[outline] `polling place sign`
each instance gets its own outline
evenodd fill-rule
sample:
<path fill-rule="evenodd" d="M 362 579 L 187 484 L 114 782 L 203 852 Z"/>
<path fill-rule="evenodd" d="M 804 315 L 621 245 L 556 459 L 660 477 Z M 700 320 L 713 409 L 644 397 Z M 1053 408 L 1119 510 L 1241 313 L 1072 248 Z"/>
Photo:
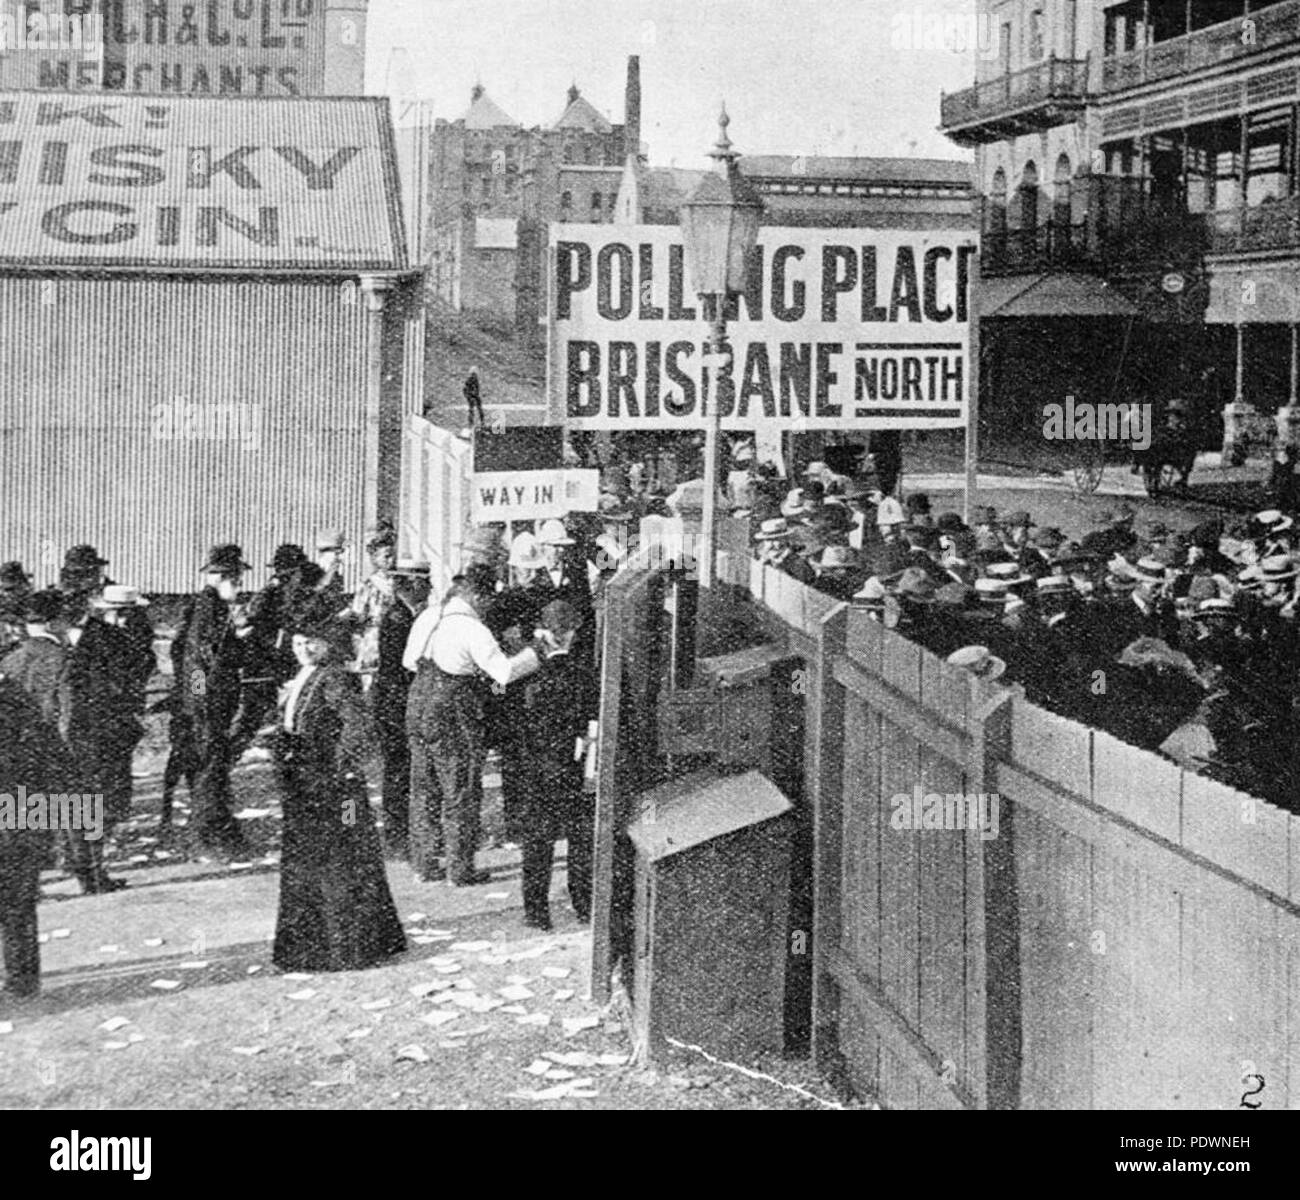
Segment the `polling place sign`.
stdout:
<path fill-rule="evenodd" d="M 707 317 L 693 289 L 679 230 L 671 226 L 560 225 L 552 227 L 548 383 L 551 420 L 571 428 L 597 430 L 701 428 L 716 394 L 724 429 L 848 430 L 954 428 L 966 425 L 970 379 L 970 276 L 978 245 L 971 232 L 763 228 L 751 261 L 747 291 L 728 307 L 727 354 L 711 361 Z"/>
<path fill-rule="evenodd" d="M 557 519 L 571 512 L 595 512 L 599 499 L 599 471 L 588 469 L 565 468 L 563 457 L 563 429 L 553 427 L 508 427 L 501 429 L 482 428 L 475 430 L 472 459 L 470 519 L 475 523 Z"/>

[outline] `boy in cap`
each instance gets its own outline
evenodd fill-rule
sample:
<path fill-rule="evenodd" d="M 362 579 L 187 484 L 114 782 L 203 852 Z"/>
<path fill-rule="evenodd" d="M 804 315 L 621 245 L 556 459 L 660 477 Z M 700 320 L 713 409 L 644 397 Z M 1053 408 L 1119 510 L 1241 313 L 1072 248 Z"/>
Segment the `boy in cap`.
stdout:
<path fill-rule="evenodd" d="M 316 564 L 324 574 L 316 586 L 316 591 L 325 598 L 322 610 L 336 613 L 342 609 L 347 599 L 342 580 L 343 564 L 346 553 L 346 540 L 340 530 L 323 530 L 316 538 Z"/>
<path fill-rule="evenodd" d="M 550 602 L 542 611 L 539 634 L 549 649 L 541 671 L 522 685 L 524 726 L 530 772 L 527 804 L 523 816 L 523 894 L 526 925 L 542 929 L 550 929 L 549 892 L 555 840 L 565 838 L 568 844 L 568 889 L 575 913 L 582 923 L 590 919 L 592 845 L 594 821 L 593 806 L 584 791 L 583 754 L 578 750 L 599 710 L 590 702 L 595 692 L 589 666 L 572 654 L 581 616 L 574 606 L 563 600 Z"/>

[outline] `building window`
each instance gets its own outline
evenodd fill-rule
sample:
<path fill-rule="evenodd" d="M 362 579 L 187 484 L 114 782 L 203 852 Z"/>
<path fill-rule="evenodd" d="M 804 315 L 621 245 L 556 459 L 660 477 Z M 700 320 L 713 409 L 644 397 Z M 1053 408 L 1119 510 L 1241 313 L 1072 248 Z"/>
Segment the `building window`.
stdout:
<path fill-rule="evenodd" d="M 1038 227 L 1038 179 L 1036 167 L 1033 162 L 1028 162 L 1024 168 L 1018 192 L 1018 226 L 1021 230 L 1032 231 Z"/>
<path fill-rule="evenodd" d="M 1053 224 L 1062 229 L 1068 228 L 1072 224 L 1071 203 L 1071 165 L 1068 155 L 1062 153 L 1057 160 L 1054 185 L 1053 206 Z"/>
<path fill-rule="evenodd" d="M 571 219 L 572 211 L 572 193 L 569 191 L 565 191 L 561 194 L 560 201 L 560 218 L 562 222 L 567 222 Z"/>
<path fill-rule="evenodd" d="M 1041 9 L 1030 12 L 1029 18 L 1029 61 L 1038 63 L 1044 56 L 1044 15 Z"/>
<path fill-rule="evenodd" d="M 989 200 L 988 223 L 989 233 L 997 238 L 1005 234 L 1007 225 L 1007 177 L 1003 168 L 998 168 L 993 177 Z"/>
<path fill-rule="evenodd" d="M 602 219 L 602 198 L 600 193 L 596 192 L 591 194 L 591 221 L 598 224 Z"/>
<path fill-rule="evenodd" d="M 491 194 L 491 178 L 485 175 L 480 181 L 481 194 L 481 198 L 485 200 L 489 199 Z"/>
<path fill-rule="evenodd" d="M 612 221 L 614 219 L 617 209 L 617 192 L 611 192 L 608 197 L 608 210 Z"/>

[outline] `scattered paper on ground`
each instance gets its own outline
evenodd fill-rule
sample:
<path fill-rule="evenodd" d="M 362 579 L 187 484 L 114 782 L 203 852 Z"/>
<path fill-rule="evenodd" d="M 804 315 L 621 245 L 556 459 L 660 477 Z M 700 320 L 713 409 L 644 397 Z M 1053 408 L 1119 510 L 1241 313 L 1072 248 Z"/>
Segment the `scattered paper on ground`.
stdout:
<path fill-rule="evenodd" d="M 262 971 L 263 967 L 260 965 L 255 964 L 247 967 L 247 974 L 251 976 Z"/>
<path fill-rule="evenodd" d="M 462 942 L 454 942 L 449 948 L 452 952 L 477 953 L 490 950 L 492 943 L 488 941 L 464 941 Z"/>
<path fill-rule="evenodd" d="M 509 900 L 511 895 L 507 892 L 494 892 L 485 894 L 485 899 L 492 900 Z"/>
<path fill-rule="evenodd" d="M 552 1068 L 550 1063 L 544 1059 L 535 1059 L 530 1065 L 524 1068 L 527 1073 L 538 1076 L 544 1075 Z"/>
<path fill-rule="evenodd" d="M 566 967 L 561 967 L 547 966 L 542 969 L 542 975 L 551 979 L 567 979 L 571 974 L 573 969 Z"/>
<path fill-rule="evenodd" d="M 459 1018 L 461 1014 L 455 1010 L 441 1009 L 435 1009 L 421 1017 L 422 1022 L 435 1027 L 441 1026 Z"/>
<path fill-rule="evenodd" d="M 373 1027 L 362 1027 L 350 1031 L 344 1035 L 346 1040 L 358 1040 L 369 1036 L 373 1031 Z"/>
<path fill-rule="evenodd" d="M 296 1001 L 304 1001 L 309 1000 L 315 997 L 316 993 L 315 989 L 303 989 L 292 993 L 287 994 L 287 998 Z"/>
<path fill-rule="evenodd" d="M 131 1043 L 123 1041 L 113 1041 L 104 1043 L 103 1050 L 122 1050 L 128 1048 Z"/>
<path fill-rule="evenodd" d="M 210 964 L 208 961 L 188 961 L 178 964 L 178 969 L 183 970 L 202 970 L 208 968 Z"/>
<path fill-rule="evenodd" d="M 71 930 L 66 928 L 59 929 L 51 930 L 50 937 L 56 940 L 67 939 L 71 934 Z"/>
<path fill-rule="evenodd" d="M 434 970 L 443 974 L 451 974 L 460 972 L 463 968 L 459 963 L 442 963 L 434 966 Z"/>
<path fill-rule="evenodd" d="M 502 965 L 510 961 L 510 956 L 505 954 L 484 954 L 479 957 L 479 962 L 485 965 L 495 966 Z"/>
<path fill-rule="evenodd" d="M 581 1017 L 563 1018 L 562 1023 L 563 1029 L 566 1036 L 572 1036 L 599 1026 L 601 1018 L 597 1015 L 591 1015 Z"/>
<path fill-rule="evenodd" d="M 393 1001 L 388 998 L 385 998 L 363 1003 L 360 1007 L 364 1010 L 369 1011 L 378 1011 L 392 1007 Z"/>
<path fill-rule="evenodd" d="M 535 1100 L 546 1100 L 566 1098 L 595 1098 L 599 1093 L 593 1088 L 594 1080 L 590 1078 L 581 1078 L 558 1084 L 551 1088 L 532 1091 L 520 1090 L 510 1093 L 510 1097 Z"/>
<path fill-rule="evenodd" d="M 160 990 L 169 991 L 177 989 L 182 986 L 180 981 L 164 979 L 160 979 L 152 982 L 151 986 L 156 989 Z"/>
<path fill-rule="evenodd" d="M 529 1025 L 544 1026 L 549 1025 L 551 1018 L 550 1014 L 542 1013 L 534 1013 L 526 1016 L 521 1016 L 516 1018 L 516 1022 L 521 1025 Z"/>
<path fill-rule="evenodd" d="M 110 1034 L 132 1023 L 129 1019 L 122 1017 L 114 1017 L 102 1023 L 98 1028 Z"/>
<path fill-rule="evenodd" d="M 529 988 L 520 984 L 512 984 L 512 985 L 498 989 L 498 994 L 506 1000 L 513 1002 L 528 1000 L 534 998 L 534 992 Z"/>
<path fill-rule="evenodd" d="M 0 1023 L 0 1035 L 12 1034 L 14 1027 L 12 1021 L 4 1021 Z"/>
<path fill-rule="evenodd" d="M 421 1045 L 411 1044 L 398 1049 L 395 1056 L 396 1061 L 411 1061 L 419 1063 L 426 1063 L 430 1061 L 430 1057 Z"/>
<path fill-rule="evenodd" d="M 298 982 L 311 980 L 314 976 L 309 973 L 304 973 L 296 972 L 294 973 L 288 973 L 282 976 L 285 980 Z"/>
<path fill-rule="evenodd" d="M 119 946 L 115 944 L 110 944 L 99 947 L 99 953 L 104 954 L 114 954 L 119 952 Z"/>
<path fill-rule="evenodd" d="M 526 1015 L 528 1010 L 522 1005 L 516 1004 L 504 1005 L 500 1010 L 501 1013 L 515 1015 Z"/>
<path fill-rule="evenodd" d="M 408 993 L 417 998 L 421 998 L 443 989 L 449 985 L 444 981 L 433 981 L 431 982 L 415 984 L 408 988 Z"/>
<path fill-rule="evenodd" d="M 162 938 L 150 938 L 144 940 L 143 945 L 151 948 L 160 947 L 165 944 L 164 939 Z"/>
<path fill-rule="evenodd" d="M 555 1001 L 560 1002 L 571 1000 L 575 995 L 574 989 L 565 989 L 554 992 L 552 997 Z"/>
<path fill-rule="evenodd" d="M 266 1047 L 261 1044 L 256 1046 L 240 1046 L 232 1047 L 232 1053 L 243 1056 L 251 1057 L 265 1052 Z"/>

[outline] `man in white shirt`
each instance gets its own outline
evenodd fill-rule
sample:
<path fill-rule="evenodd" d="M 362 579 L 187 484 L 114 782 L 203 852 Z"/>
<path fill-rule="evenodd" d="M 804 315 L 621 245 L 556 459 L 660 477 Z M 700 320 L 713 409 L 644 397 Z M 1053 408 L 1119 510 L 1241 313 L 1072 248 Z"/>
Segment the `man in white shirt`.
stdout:
<path fill-rule="evenodd" d="M 471 567 L 464 577 L 458 577 L 444 605 L 426 607 L 413 624 L 402 663 L 417 674 L 412 696 L 430 772 L 437 779 L 442 802 L 442 830 L 446 853 L 446 878 L 455 886 L 471 886 L 489 881 L 489 873 L 474 869 L 480 822 L 483 765 L 486 757 L 484 703 L 488 681 L 499 689 L 538 670 L 546 649 L 530 646 L 514 656 L 507 656 L 480 616 L 491 597 L 494 579 L 490 569 Z M 413 865 L 424 880 L 438 877 L 429 844 L 434 840 L 427 829 L 437 815 L 417 812 L 413 803 L 411 833 Z"/>

